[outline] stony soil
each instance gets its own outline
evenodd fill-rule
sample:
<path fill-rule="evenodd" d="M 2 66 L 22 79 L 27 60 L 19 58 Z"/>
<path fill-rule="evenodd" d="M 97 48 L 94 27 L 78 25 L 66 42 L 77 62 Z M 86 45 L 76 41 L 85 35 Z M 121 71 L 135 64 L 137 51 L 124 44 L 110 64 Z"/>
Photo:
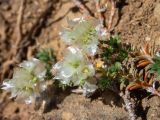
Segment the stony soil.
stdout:
<path fill-rule="evenodd" d="M 21 4 L 21 0 L 0 0 L 0 77 L 1 77 L 0 81 L 2 82 L 4 78 L 9 78 L 12 74 L 12 68 L 19 62 L 24 59 L 32 57 L 37 48 L 53 48 L 59 60 L 61 57 L 62 52 L 65 47 L 63 43 L 60 40 L 58 33 L 62 26 L 66 24 L 66 19 L 67 17 L 71 18 L 78 17 L 82 15 L 79 11 L 71 1 L 72 0 L 52 0 L 53 2 L 45 0 L 26 0 L 25 7 L 23 15 L 23 19 L 21 23 L 22 28 L 22 35 L 20 36 L 18 32 L 18 25 L 17 21 L 19 14 L 19 8 Z M 59 93 L 56 99 L 56 108 L 55 106 L 48 112 L 43 114 L 39 111 L 35 111 L 32 105 L 26 105 L 22 103 L 17 103 L 13 100 L 9 98 L 9 93 L 4 92 L 0 91 L 0 120 L 128 120 L 128 114 L 124 107 L 123 100 L 118 96 L 114 94 L 110 91 L 105 91 L 102 95 L 93 100 L 87 99 L 80 95 L 73 94 L 67 93 Z M 156 45 L 160 44 L 160 0 L 117 0 L 116 9 L 116 13 L 113 21 L 112 32 L 114 34 L 119 34 L 123 41 L 124 42 L 129 42 L 137 46 L 141 46 L 145 43 L 153 44 L 155 42 Z M 144 98 L 139 100 L 137 104 L 139 104 L 137 111 L 138 120 L 160 120 L 160 97 L 152 97 L 150 98 Z M 15 53 L 20 55 L 21 56 L 20 60 L 15 62 L 11 61 L 14 57 Z M 92 1 L 88 0 L 91 2 L 85 4 L 91 9 L 93 13 L 95 9 Z M 110 14 L 110 3 L 108 3 L 108 8 L 106 14 L 106 23 L 107 23 L 109 12 Z M 19 42 L 20 49 L 16 50 L 16 43 L 19 39 L 19 36 L 23 40 Z M 103 3 L 108 0 L 102 0 Z M 46 13 L 43 12 L 46 10 Z"/>

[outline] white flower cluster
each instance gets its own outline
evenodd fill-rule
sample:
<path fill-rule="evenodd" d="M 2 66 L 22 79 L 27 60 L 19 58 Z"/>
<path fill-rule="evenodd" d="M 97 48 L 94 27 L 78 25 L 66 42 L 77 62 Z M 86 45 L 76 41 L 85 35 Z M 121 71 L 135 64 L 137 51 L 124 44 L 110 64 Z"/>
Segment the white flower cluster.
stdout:
<path fill-rule="evenodd" d="M 64 29 L 61 33 L 61 37 L 69 47 L 65 50 L 64 55 L 64 60 L 60 61 L 53 66 L 53 71 L 55 71 L 54 78 L 55 79 L 59 80 L 62 84 L 72 86 L 77 86 L 81 87 L 81 90 L 83 90 L 83 94 L 86 96 L 93 93 L 97 88 L 96 84 L 92 84 L 88 81 L 95 75 L 95 70 L 93 65 L 90 61 L 87 56 L 91 56 L 95 55 L 96 52 L 98 47 L 98 36 L 99 32 L 96 27 L 96 23 L 93 19 L 89 20 L 85 20 L 81 18 L 82 19 L 74 19 L 73 21 L 69 20 L 68 23 L 69 23 L 69 27 Z M 2 89 L 6 90 L 11 92 L 11 97 L 16 97 L 17 100 L 23 100 L 27 103 L 30 103 L 37 99 L 35 98 L 41 97 L 41 93 L 47 89 L 47 85 L 45 84 L 46 72 L 47 72 L 45 64 L 41 61 L 35 58 L 32 59 L 27 61 L 22 62 L 19 66 L 14 69 L 13 78 L 11 79 L 4 80 L 2 85 Z"/>
<path fill-rule="evenodd" d="M 46 87 L 44 83 L 44 78 L 46 74 L 46 69 L 44 63 L 39 60 L 35 58 L 32 59 L 27 61 L 22 62 L 18 67 L 14 69 L 13 77 L 12 79 L 8 79 L 4 80 L 2 86 L 3 86 L 2 89 L 6 90 L 11 92 L 11 98 L 14 97 L 16 97 L 17 100 L 23 100 L 28 104 L 34 101 L 36 96 L 39 96 L 40 92 L 44 90 Z"/>
<path fill-rule="evenodd" d="M 59 62 L 58 63 L 54 65 L 53 70 L 54 68 L 57 72 L 56 73 L 56 77 L 55 75 L 54 79 L 58 79 L 64 84 L 70 85 L 68 84 L 73 83 L 75 86 L 80 84 L 81 81 L 87 79 L 89 77 L 94 75 L 95 73 L 95 71 L 93 65 L 87 61 L 87 60 L 82 53 L 78 48 L 68 47 L 66 51 L 65 52 L 64 56 L 64 60 Z"/>
<path fill-rule="evenodd" d="M 81 86 L 83 91 L 83 94 L 86 95 L 94 92 L 97 88 L 98 87 L 94 84 L 89 83 L 87 80 L 95 75 L 95 70 L 93 65 L 89 60 L 87 56 L 91 56 L 95 55 L 96 52 L 98 47 L 98 35 L 99 31 L 97 31 L 96 24 L 96 23 L 93 19 L 85 20 L 83 18 L 79 18 L 81 19 L 68 20 L 69 27 L 63 29 L 61 33 L 60 31 L 60 35 L 62 39 L 66 44 L 70 46 L 71 47 L 68 47 L 64 53 L 64 59 L 53 66 L 54 75 L 56 76 L 53 78 L 59 80 L 62 84 L 76 86 Z"/>
<path fill-rule="evenodd" d="M 63 41 L 68 45 L 76 46 L 77 48 L 81 49 L 81 50 L 89 55 L 94 55 L 96 52 L 98 45 L 98 33 L 97 29 L 95 25 L 96 24 L 96 20 L 92 19 L 88 20 L 85 20 L 82 18 L 79 19 L 69 20 L 68 21 L 69 26 L 68 27 L 63 29 L 61 33 L 60 31 L 60 35 Z"/>

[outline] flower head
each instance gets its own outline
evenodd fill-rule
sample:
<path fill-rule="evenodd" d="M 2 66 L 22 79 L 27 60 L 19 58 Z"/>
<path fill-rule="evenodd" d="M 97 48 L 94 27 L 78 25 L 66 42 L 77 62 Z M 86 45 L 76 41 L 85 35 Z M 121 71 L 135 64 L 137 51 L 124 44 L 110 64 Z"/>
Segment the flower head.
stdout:
<path fill-rule="evenodd" d="M 95 71 L 93 65 L 85 58 L 80 49 L 72 47 L 68 47 L 64 54 L 64 60 L 59 62 L 53 66 L 53 70 L 55 71 L 55 78 L 53 79 L 57 79 L 60 80 L 62 84 L 66 84 L 68 85 L 72 84 L 74 86 L 79 86 L 82 80 L 86 80 L 88 77 L 92 77 L 95 73 Z"/>
<path fill-rule="evenodd" d="M 98 40 L 98 32 L 96 28 L 96 20 L 91 19 L 87 20 L 81 19 L 75 19 L 73 20 L 68 20 L 68 24 L 69 24 L 68 28 L 64 28 L 60 33 L 60 35 L 63 41 L 68 45 L 72 45 L 76 46 L 81 49 L 86 53 L 90 55 L 94 55 L 95 54 L 97 50 Z"/>
<path fill-rule="evenodd" d="M 11 92 L 11 97 L 17 97 L 17 100 L 25 100 L 26 103 L 31 103 L 33 98 L 37 95 L 39 90 L 43 90 L 42 84 L 41 86 L 40 83 L 43 83 L 46 72 L 45 65 L 39 60 L 34 58 L 28 61 L 25 61 L 20 64 L 19 67 L 18 67 L 14 69 L 13 78 L 11 79 L 4 80 L 4 81 L 2 85 L 3 86 L 2 89 L 7 90 Z"/>

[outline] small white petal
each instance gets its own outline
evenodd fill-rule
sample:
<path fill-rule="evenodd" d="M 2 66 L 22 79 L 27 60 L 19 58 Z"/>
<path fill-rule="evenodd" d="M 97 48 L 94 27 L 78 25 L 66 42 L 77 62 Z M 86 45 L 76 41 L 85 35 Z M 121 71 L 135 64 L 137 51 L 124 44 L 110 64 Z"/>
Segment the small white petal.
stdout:
<path fill-rule="evenodd" d="M 159 57 L 160 57 L 160 51 L 158 51 L 157 53 L 156 51 L 156 56 Z"/>
<path fill-rule="evenodd" d="M 83 94 L 85 96 L 87 96 L 93 94 L 98 87 L 96 85 L 88 83 L 87 81 L 83 87 L 83 91 L 84 89 Z"/>
<path fill-rule="evenodd" d="M 35 58 L 33 58 L 27 61 L 24 61 L 20 64 L 18 65 L 23 68 L 24 68 L 30 72 L 34 72 L 32 73 L 38 77 L 38 78 L 42 78 L 45 77 L 46 72 L 45 65 L 44 63 L 39 60 Z"/>
<path fill-rule="evenodd" d="M 81 18 L 74 18 L 73 21 L 76 22 L 84 22 L 85 21 L 84 17 L 79 17 Z"/>
<path fill-rule="evenodd" d="M 94 56 L 96 52 L 98 47 L 97 48 L 97 44 L 92 44 L 90 45 L 89 45 L 85 48 L 88 53 L 93 56 L 93 54 Z"/>
<path fill-rule="evenodd" d="M 75 54 L 79 53 L 79 49 L 77 48 L 72 47 L 68 47 L 67 49 L 68 51 L 67 52 L 74 54 Z"/>
<path fill-rule="evenodd" d="M 31 59 L 33 60 L 23 61 L 23 62 L 19 64 L 19 66 L 28 70 L 28 71 L 32 71 L 35 66 L 36 59 Z"/>
<path fill-rule="evenodd" d="M 56 75 L 53 79 L 63 79 L 60 75 Z"/>
<path fill-rule="evenodd" d="M 69 30 L 65 29 L 61 31 L 60 34 L 61 39 L 65 41 L 63 42 L 67 42 L 65 43 L 69 45 L 72 43 L 71 33 L 72 34 Z"/>
<path fill-rule="evenodd" d="M 30 96 L 29 98 L 25 99 L 25 103 L 28 104 L 30 104 L 34 101 L 32 97 Z"/>
<path fill-rule="evenodd" d="M 70 28 L 71 26 L 71 28 L 74 27 L 77 23 L 78 25 L 78 23 L 80 19 L 75 20 L 77 19 L 73 20 L 75 19 L 71 20 L 67 17 L 67 22 Z"/>
<path fill-rule="evenodd" d="M 55 70 L 60 70 L 62 68 L 63 64 L 63 62 L 61 61 L 59 62 L 58 62 L 54 65 L 52 69 Z"/>
<path fill-rule="evenodd" d="M 71 79 L 64 79 L 60 81 L 62 82 L 61 83 L 65 85 L 69 85 L 71 81 Z"/>
<path fill-rule="evenodd" d="M 14 87 L 9 81 L 7 82 L 3 82 L 2 85 L 4 87 L 0 88 L 4 90 L 9 90 Z"/>

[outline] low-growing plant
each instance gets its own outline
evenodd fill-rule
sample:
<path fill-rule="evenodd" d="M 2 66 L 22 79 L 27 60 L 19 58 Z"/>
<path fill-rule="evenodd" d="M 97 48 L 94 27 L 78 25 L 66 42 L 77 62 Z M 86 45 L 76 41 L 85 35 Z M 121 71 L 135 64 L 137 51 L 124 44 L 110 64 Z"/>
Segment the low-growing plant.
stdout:
<path fill-rule="evenodd" d="M 57 60 L 53 49 L 42 49 L 38 51 L 34 58 L 27 60 L 25 60 L 14 68 L 13 73 L 13 77 L 10 79 L 5 79 L 2 84 L 2 89 L 11 92 L 11 97 L 18 101 L 23 101 L 28 104 L 33 102 L 38 109 L 42 106 L 45 112 L 47 108 L 52 102 L 57 89 L 61 92 L 66 90 L 66 88 L 70 88 L 71 92 L 83 94 L 86 97 L 92 97 L 96 91 L 102 92 L 108 89 L 116 93 L 123 98 L 126 107 L 129 113 L 131 120 L 135 120 L 135 111 L 131 101 L 127 99 L 131 98 L 129 93 L 135 90 L 143 89 L 151 95 L 155 95 L 160 96 L 159 84 L 160 80 L 160 51 L 156 51 L 151 49 L 151 47 L 147 44 L 140 48 L 138 48 L 130 44 L 124 43 L 121 40 L 119 35 L 112 35 L 110 33 L 115 10 L 115 1 L 111 0 L 112 8 L 110 19 L 108 21 L 108 28 L 105 24 L 105 19 L 102 14 L 105 10 L 103 7 L 103 11 L 100 6 L 100 0 L 94 0 L 96 5 L 97 13 L 98 16 L 91 17 L 87 16 L 73 19 L 74 20 L 67 19 L 68 25 L 62 28 L 60 32 L 59 31 L 60 38 L 65 44 L 67 46 L 64 50 L 63 55 L 61 60 Z M 77 5 L 81 9 L 87 10 L 85 6 L 78 0 L 73 0 Z"/>
<path fill-rule="evenodd" d="M 137 89 L 144 89 L 151 94 L 160 96 L 160 93 L 157 86 L 159 82 L 160 76 L 160 56 L 156 55 L 156 53 L 151 54 L 148 49 L 149 49 L 148 44 L 146 47 L 142 47 L 140 50 L 136 49 L 132 49 L 131 45 L 122 43 L 119 36 L 112 36 L 108 39 L 104 39 L 104 34 L 100 33 L 102 32 L 99 24 L 97 20 L 92 18 L 77 18 L 72 20 L 68 20 L 68 27 L 62 29 L 60 33 L 60 37 L 68 47 L 64 51 L 63 55 L 63 59 L 57 62 L 57 61 L 52 49 L 44 49 L 39 51 L 33 59 L 25 61 L 21 63 L 14 69 L 13 78 L 5 80 L 2 85 L 2 89 L 7 90 L 11 92 L 11 97 L 16 97 L 16 99 L 22 99 L 27 103 L 31 103 L 37 100 L 36 97 L 41 98 L 45 101 L 44 94 L 48 94 L 48 98 L 49 98 L 53 89 L 49 89 L 45 81 L 51 80 L 53 81 L 51 85 L 64 88 L 69 87 L 74 88 L 71 92 L 81 93 L 85 96 L 88 97 L 92 96 L 95 91 L 99 89 L 102 93 L 105 89 L 109 89 L 113 91 L 118 93 L 123 92 L 127 90 L 131 91 Z"/>

